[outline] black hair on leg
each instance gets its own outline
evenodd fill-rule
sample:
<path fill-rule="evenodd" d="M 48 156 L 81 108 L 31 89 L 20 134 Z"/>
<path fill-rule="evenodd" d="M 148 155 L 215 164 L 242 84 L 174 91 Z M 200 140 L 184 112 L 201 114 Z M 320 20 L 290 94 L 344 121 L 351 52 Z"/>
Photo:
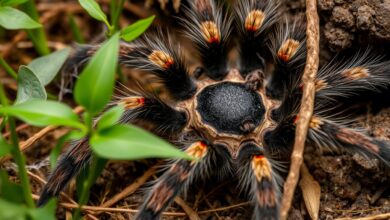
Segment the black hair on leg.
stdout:
<path fill-rule="evenodd" d="M 62 190 L 68 185 L 71 179 L 75 176 L 83 169 L 88 166 L 92 155 L 88 143 L 88 139 L 85 138 L 74 143 L 70 150 L 58 161 L 58 164 L 54 170 L 51 174 L 48 180 L 46 185 L 44 186 L 37 204 L 41 206 L 45 205 L 51 197 L 57 197 Z"/>
<path fill-rule="evenodd" d="M 172 203 L 177 194 L 179 194 L 186 185 L 188 185 L 188 181 L 191 180 L 195 170 L 199 163 L 203 163 L 202 159 L 206 156 L 208 151 L 207 147 L 203 142 L 199 141 L 194 143 L 187 148 L 186 151 L 188 154 L 201 160 L 199 161 L 179 160 L 173 163 L 167 171 L 160 177 L 158 181 L 153 187 L 150 193 L 145 200 L 141 206 L 139 212 L 134 219 L 139 220 L 150 220 L 159 219 L 163 211 L 167 208 L 170 203 Z"/>
<path fill-rule="evenodd" d="M 282 99 L 291 92 L 294 86 L 298 85 L 302 75 L 306 58 L 306 39 L 305 30 L 306 24 L 303 18 L 296 20 L 292 22 L 287 20 L 287 17 L 283 23 L 279 23 L 271 37 L 269 48 L 273 57 L 273 59 L 276 65 L 266 89 L 267 96 L 276 99 Z"/>
<path fill-rule="evenodd" d="M 276 2 L 267 0 L 264 1 L 260 0 L 249 0 L 247 1 L 237 1 L 234 7 L 236 18 L 236 28 L 238 31 L 238 38 L 240 54 L 239 61 L 239 69 L 244 78 L 250 73 L 255 70 L 264 71 L 265 65 L 264 55 L 266 47 L 265 46 L 268 39 L 266 36 L 277 21 L 278 14 L 277 10 L 279 6 L 279 1 Z"/>
<path fill-rule="evenodd" d="M 232 18 L 229 16 L 222 17 L 222 6 L 218 5 L 212 0 L 194 0 L 190 5 L 190 7 L 185 9 L 186 14 L 186 18 L 182 19 L 183 25 L 186 29 L 186 35 L 194 42 L 198 49 L 201 60 L 205 70 L 205 74 L 209 77 L 215 80 L 221 80 L 228 74 L 228 63 L 229 41 L 228 41 L 231 29 Z"/>

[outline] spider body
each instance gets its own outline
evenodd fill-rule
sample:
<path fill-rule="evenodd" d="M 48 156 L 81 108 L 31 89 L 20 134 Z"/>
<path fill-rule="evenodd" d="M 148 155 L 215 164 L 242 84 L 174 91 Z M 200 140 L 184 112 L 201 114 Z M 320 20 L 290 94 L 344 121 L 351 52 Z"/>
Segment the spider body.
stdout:
<path fill-rule="evenodd" d="M 306 57 L 304 21 L 279 21 L 278 1 L 262 0 L 241 0 L 233 7 L 235 16 L 223 15 L 223 10 L 211 0 L 195 0 L 186 11 L 187 17 L 181 21 L 186 28 L 186 34 L 198 49 L 202 68 L 197 68 L 194 79 L 188 71 L 179 45 L 173 44 L 171 39 L 164 31 L 150 34 L 133 43 L 121 43 L 119 58 L 120 63 L 127 67 L 140 69 L 155 75 L 166 89 L 171 98 L 169 102 L 146 92 L 122 92 L 113 100 L 113 104 L 123 104 L 126 110 L 119 123 L 150 123 L 148 129 L 181 148 L 188 154 L 199 159 L 195 161 L 174 160 L 169 163 L 165 172 L 154 184 L 135 218 L 139 220 L 159 219 L 162 213 L 179 193 L 186 191 L 187 186 L 196 180 L 206 180 L 212 176 L 236 177 L 240 180 L 239 190 L 248 194 L 253 201 L 254 219 L 279 219 L 279 205 L 284 175 L 289 162 L 301 98 L 303 85 L 301 79 Z M 390 166 L 390 147 L 389 143 L 370 137 L 356 130 L 349 128 L 347 121 L 332 112 L 334 107 L 340 105 L 343 98 L 357 96 L 359 92 L 376 90 L 390 86 L 390 62 L 365 52 L 359 54 L 348 61 L 338 63 L 334 61 L 320 69 L 316 81 L 315 108 L 310 122 L 307 141 L 320 148 L 327 147 L 337 150 L 345 150 L 359 153 L 377 159 Z M 56 196 L 78 172 L 89 164 L 92 153 L 85 139 L 79 141 L 64 155 L 51 175 L 38 203 L 42 205 L 52 196 Z M 97 46 L 88 46 L 80 49 L 71 64 L 82 63 L 95 53 Z M 232 50 L 231 44 L 238 50 L 237 66 L 231 67 L 228 60 L 228 52 Z M 266 68 L 266 62 L 271 62 L 275 67 L 271 70 Z M 266 53 L 271 54 L 272 60 L 266 60 Z M 233 17 L 235 31 L 233 35 Z"/>
<path fill-rule="evenodd" d="M 189 132 L 194 131 L 209 140 L 214 145 L 224 146 L 232 156 L 232 158 L 236 158 L 240 148 L 246 142 L 253 141 L 262 147 L 262 136 L 266 128 L 269 129 L 273 123 L 269 115 L 270 111 L 277 103 L 268 99 L 264 94 L 264 90 L 256 90 L 248 89 L 245 84 L 245 80 L 237 70 L 233 68 L 224 79 L 220 81 L 208 80 L 208 79 L 200 81 L 197 86 L 198 90 L 193 99 L 188 100 L 183 102 L 178 105 L 178 109 L 182 109 L 190 116 L 185 130 Z"/>

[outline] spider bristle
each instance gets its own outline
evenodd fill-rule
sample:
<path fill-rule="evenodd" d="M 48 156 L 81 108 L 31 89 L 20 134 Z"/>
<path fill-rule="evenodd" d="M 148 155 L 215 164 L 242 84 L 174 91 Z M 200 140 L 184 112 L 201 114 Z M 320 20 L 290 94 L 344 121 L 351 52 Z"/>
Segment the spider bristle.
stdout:
<path fill-rule="evenodd" d="M 152 123 L 153 125 L 152 131 L 158 134 L 163 136 L 168 135 L 172 135 L 180 133 L 188 121 L 186 113 L 177 110 L 173 108 L 161 100 L 156 97 L 130 96 L 120 98 L 115 102 L 118 104 L 124 104 L 126 111 L 122 117 L 121 122 L 130 122 L 128 121 L 137 122 L 142 121 Z"/>
<path fill-rule="evenodd" d="M 305 23 L 303 19 L 299 18 L 292 22 L 285 19 L 284 22 L 279 23 L 272 35 L 270 43 L 268 45 L 276 65 L 266 89 L 267 89 L 267 95 L 272 98 L 281 100 L 285 96 L 289 94 L 294 87 L 299 83 L 304 67 L 306 56 Z"/>
<path fill-rule="evenodd" d="M 57 165 L 54 170 L 51 174 L 41 193 L 40 197 L 38 201 L 38 206 L 42 206 L 47 203 L 50 198 L 58 196 L 61 191 L 69 184 L 70 180 L 89 164 L 91 156 L 91 152 L 89 148 L 88 141 L 87 139 L 83 139 L 76 142 L 66 154 L 59 160 Z"/>
<path fill-rule="evenodd" d="M 237 27 L 241 34 L 241 35 L 245 36 L 258 37 L 260 34 L 265 33 L 277 22 L 279 13 L 277 9 L 281 6 L 279 1 L 273 1 L 265 0 L 267 1 L 257 0 L 247 0 L 245 1 L 238 1 L 234 6 L 235 14 L 237 22 Z"/>
<path fill-rule="evenodd" d="M 257 183 L 257 189 L 255 193 L 255 207 L 253 217 L 253 219 L 260 220 L 275 220 L 279 219 L 279 201 L 278 195 L 276 191 L 274 182 L 270 179 L 265 178 L 263 179 Z"/>
<path fill-rule="evenodd" d="M 289 156 L 287 156 L 291 153 L 291 149 L 295 135 L 295 127 L 293 123 L 293 118 L 291 117 L 289 118 L 284 119 L 286 120 L 280 122 L 277 127 L 272 130 L 265 133 L 264 136 L 264 140 L 268 154 L 272 155 L 272 156 L 287 160 L 288 162 Z"/>
<path fill-rule="evenodd" d="M 336 57 L 334 60 L 319 70 L 317 78 L 316 106 L 329 106 L 329 103 L 336 103 L 343 100 L 352 98 L 357 95 L 363 92 L 374 91 L 380 91 L 380 90 L 390 86 L 390 61 L 383 61 L 383 58 L 374 54 L 369 48 L 364 53 L 360 52 L 351 59 L 347 60 Z"/>
<path fill-rule="evenodd" d="M 234 6 L 236 21 L 236 25 L 238 32 L 239 51 L 240 53 L 239 66 L 240 72 L 244 77 L 251 72 L 257 69 L 264 71 L 265 65 L 264 56 L 266 47 L 264 46 L 269 39 L 267 36 L 278 19 L 278 15 L 279 1 L 273 2 L 269 1 L 251 0 L 246 1 L 238 1 Z"/>
<path fill-rule="evenodd" d="M 258 154 L 260 148 L 258 146 L 257 149 L 249 147 L 246 156 L 240 160 L 240 167 L 237 173 L 240 178 L 240 189 L 248 193 L 252 198 L 255 209 L 254 212 L 253 219 L 278 219 L 279 213 L 280 187 L 282 183 L 282 178 L 274 171 L 275 167 L 271 164 L 272 160 L 267 159 L 266 155 L 262 154 Z"/>
<path fill-rule="evenodd" d="M 184 57 L 178 45 L 173 46 L 172 40 L 168 35 L 159 31 L 155 33 L 146 35 L 141 39 L 132 44 L 128 44 L 122 43 L 119 61 L 126 66 L 146 71 L 149 71 L 156 75 L 167 89 L 170 95 L 177 100 L 185 100 L 190 98 L 196 93 L 196 86 L 193 80 L 189 75 L 186 65 L 184 61 Z"/>
<path fill-rule="evenodd" d="M 228 16 L 222 17 L 222 6 L 216 4 L 211 0 L 197 0 L 192 3 L 190 7 L 185 9 L 186 14 L 186 18 L 181 20 L 185 29 L 185 34 L 196 44 L 203 66 L 204 64 L 205 74 L 211 78 L 217 80 L 223 79 L 228 74 L 228 63 L 229 41 L 228 41 L 231 30 L 232 19 Z"/>
<path fill-rule="evenodd" d="M 182 160 L 178 160 L 172 164 L 170 168 L 160 177 L 158 181 L 153 187 L 150 193 L 147 197 L 144 203 L 141 205 L 140 210 L 135 219 L 140 220 L 159 219 L 160 216 L 163 210 L 173 201 L 177 194 L 179 194 L 188 184 L 189 180 L 194 173 L 194 171 L 199 163 L 203 162 L 198 160 L 202 160 L 207 154 L 208 148 L 205 143 L 201 141 L 197 141 L 186 148 L 185 152 L 189 155 L 193 157 L 199 159 L 194 161 Z"/>
<path fill-rule="evenodd" d="M 310 127 L 308 135 L 309 141 L 310 141 L 321 147 L 330 147 L 334 149 L 351 151 L 352 152 L 358 152 L 369 157 L 373 158 L 377 158 L 381 160 L 390 167 L 390 145 L 385 142 L 368 136 L 360 132 L 355 129 L 348 128 L 330 120 L 319 116 L 313 116 L 310 123 Z"/>

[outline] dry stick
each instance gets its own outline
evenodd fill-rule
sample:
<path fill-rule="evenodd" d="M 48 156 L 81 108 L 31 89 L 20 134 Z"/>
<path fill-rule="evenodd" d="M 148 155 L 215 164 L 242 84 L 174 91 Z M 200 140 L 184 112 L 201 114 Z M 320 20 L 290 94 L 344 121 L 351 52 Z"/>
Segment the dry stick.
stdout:
<path fill-rule="evenodd" d="M 195 211 L 185 203 L 185 201 L 179 197 L 176 197 L 174 201 L 186 212 L 190 220 L 199 220 L 201 219 Z"/>
<path fill-rule="evenodd" d="M 303 85 L 304 85 L 300 111 L 296 129 L 294 147 L 291 157 L 291 164 L 289 174 L 284 185 L 284 191 L 281 208 L 281 219 L 286 220 L 292 201 L 294 193 L 299 177 L 300 168 L 303 161 L 303 155 L 306 138 L 310 121 L 313 113 L 313 109 L 315 93 L 315 89 L 314 82 L 318 68 L 319 58 L 319 20 L 317 12 L 317 4 L 316 0 L 306 0 L 306 6 L 307 28 L 306 32 L 307 36 L 307 57 L 306 64 L 303 76 Z"/>
<path fill-rule="evenodd" d="M 61 204 L 66 204 L 76 207 L 74 208 L 78 208 L 80 206 L 76 203 L 58 203 L 60 204 L 57 204 L 61 206 Z M 32 198 L 35 200 L 38 200 L 39 198 L 39 196 L 35 194 L 32 194 Z M 88 214 L 86 215 L 92 219 L 97 219 L 96 217 L 90 214 Z M 65 206 L 62 205 L 63 207 L 67 208 L 69 207 Z M 87 209 L 86 211 L 88 211 Z"/>
<path fill-rule="evenodd" d="M 16 132 L 18 132 L 29 127 L 29 125 L 27 124 L 23 124 L 21 125 L 16 128 Z M 3 134 L 4 139 L 5 138 L 8 138 L 9 137 L 11 133 L 9 132 L 7 132 Z M 1 120 L 0 122 L 1 124 Z"/>
<path fill-rule="evenodd" d="M 349 217 L 345 218 L 338 218 L 335 220 L 377 220 L 386 219 L 390 219 L 390 213 L 384 213 L 386 214 L 381 214 L 364 217 L 354 218 Z"/>
<path fill-rule="evenodd" d="M 44 128 L 25 141 L 21 143 L 20 144 L 20 148 L 22 152 L 28 149 L 34 143 L 45 135 L 51 131 L 55 130 L 58 127 L 56 126 L 48 126 Z M 73 109 L 73 110 L 76 114 L 80 114 L 84 109 L 80 106 L 78 106 Z M 8 157 L 5 157 L 0 160 L 0 164 L 10 159 L 12 157 L 6 156 Z"/>
<path fill-rule="evenodd" d="M 133 214 L 138 213 L 139 210 L 135 209 L 119 208 L 107 208 L 91 206 L 82 206 L 81 209 L 87 211 L 108 212 L 114 212 L 135 213 Z M 224 211 L 235 208 L 248 205 L 251 203 L 249 202 L 243 202 L 245 203 L 241 203 L 234 205 L 228 206 L 214 209 L 206 210 L 198 212 L 198 214 L 204 214 L 216 212 Z M 183 212 L 163 212 L 162 215 L 175 216 L 187 216 L 187 214 Z M 66 203 L 59 203 L 60 206 L 70 209 L 75 209 L 80 207 L 76 204 Z M 36 201 L 39 197 L 39 196 L 33 194 L 32 196 Z"/>
<path fill-rule="evenodd" d="M 216 212 L 224 211 L 235 208 L 248 205 L 252 203 L 250 202 L 245 202 L 237 204 L 224 207 L 212 209 L 209 210 L 199 211 L 198 214 L 204 214 Z"/>
<path fill-rule="evenodd" d="M 157 168 L 157 165 L 155 165 L 147 170 L 143 175 L 136 180 L 130 185 L 128 186 L 119 193 L 114 196 L 109 200 L 102 204 L 100 207 L 105 208 L 107 208 L 113 205 L 119 201 L 133 193 L 135 191 L 149 179 L 155 172 Z M 100 214 L 102 212 L 97 212 L 99 213 L 93 213 L 96 215 Z"/>

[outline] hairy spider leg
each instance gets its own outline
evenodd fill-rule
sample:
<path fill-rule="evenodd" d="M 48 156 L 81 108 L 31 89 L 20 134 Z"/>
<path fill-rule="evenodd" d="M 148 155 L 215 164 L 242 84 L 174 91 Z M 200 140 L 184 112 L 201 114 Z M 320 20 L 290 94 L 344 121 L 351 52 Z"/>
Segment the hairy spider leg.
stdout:
<path fill-rule="evenodd" d="M 306 24 L 303 18 L 299 18 L 293 21 L 288 21 L 286 17 L 284 21 L 279 23 L 272 34 L 270 34 L 269 49 L 271 52 L 275 64 L 275 68 L 266 87 L 266 93 L 268 97 L 279 100 L 286 99 L 286 96 L 290 96 L 290 91 L 300 82 L 306 59 L 306 39 L 305 28 Z"/>
<path fill-rule="evenodd" d="M 125 97 L 116 103 L 124 105 L 126 110 L 120 119 L 120 123 L 133 123 L 137 121 L 146 121 L 156 126 L 151 129 L 161 136 L 168 135 L 173 135 L 180 132 L 188 121 L 184 112 L 177 111 L 172 108 L 160 100 L 137 96 L 133 97 Z M 54 170 L 50 176 L 42 191 L 38 204 L 40 206 L 44 205 L 52 197 L 56 197 L 68 184 L 70 180 L 89 164 L 92 154 L 91 150 L 88 144 L 88 139 L 82 139 L 72 144 L 69 150 L 62 156 Z"/>
<path fill-rule="evenodd" d="M 185 27 L 185 33 L 196 46 L 199 52 L 199 55 L 206 75 L 212 79 L 217 80 L 223 79 L 228 73 L 229 69 L 228 65 L 229 39 L 231 28 L 232 18 L 228 16 L 222 16 L 222 6 L 218 5 L 212 0 L 194 0 L 190 5 L 190 7 L 185 8 L 186 18 L 181 19 L 184 27 Z"/>
<path fill-rule="evenodd" d="M 265 46 L 268 39 L 268 34 L 278 19 L 278 15 L 279 1 L 270 1 L 248 0 L 246 1 L 237 1 L 234 7 L 236 22 L 236 28 L 238 32 L 239 56 L 239 70 L 245 79 L 250 74 L 257 74 L 264 71 L 265 67 L 265 62 L 264 55 L 267 48 Z"/>
<path fill-rule="evenodd" d="M 310 122 L 310 128 L 308 134 L 308 140 L 320 147 L 329 147 L 335 149 L 341 149 L 346 150 L 352 152 L 357 152 L 363 155 L 373 158 L 378 158 L 388 166 L 390 167 L 390 144 L 387 142 L 379 140 L 375 138 L 369 137 L 366 135 L 353 129 L 346 127 L 335 122 L 330 119 L 326 119 L 315 115 L 312 118 Z"/>
<path fill-rule="evenodd" d="M 174 162 L 170 167 L 158 180 L 151 190 L 145 201 L 141 206 L 139 212 L 135 218 L 137 220 L 152 220 L 159 219 L 162 213 L 174 199 L 182 190 L 188 183 L 191 179 L 195 172 L 203 161 L 206 156 L 207 158 L 208 149 L 207 145 L 201 141 L 197 141 L 186 148 L 185 151 L 187 154 L 197 159 L 193 161 L 185 160 L 178 160 Z"/>
<path fill-rule="evenodd" d="M 280 189 L 279 189 L 282 183 L 282 179 L 276 171 L 275 165 L 273 165 L 273 161 L 268 158 L 263 148 L 252 143 L 246 143 L 240 151 L 238 161 L 239 168 L 237 174 L 240 179 L 240 187 L 246 191 L 251 196 L 254 209 L 252 219 L 257 220 L 275 220 L 279 219 Z"/>
<path fill-rule="evenodd" d="M 130 44 L 122 43 L 121 45 L 119 57 L 119 62 L 125 66 L 151 72 L 157 76 L 168 91 L 171 97 L 178 101 L 186 100 L 192 97 L 195 93 L 197 88 L 193 78 L 189 74 L 185 63 L 183 54 L 181 52 L 180 45 L 177 44 L 173 45 L 172 40 L 169 35 L 161 31 L 157 31 L 157 34 L 152 35 L 146 34 L 140 39 Z"/>

